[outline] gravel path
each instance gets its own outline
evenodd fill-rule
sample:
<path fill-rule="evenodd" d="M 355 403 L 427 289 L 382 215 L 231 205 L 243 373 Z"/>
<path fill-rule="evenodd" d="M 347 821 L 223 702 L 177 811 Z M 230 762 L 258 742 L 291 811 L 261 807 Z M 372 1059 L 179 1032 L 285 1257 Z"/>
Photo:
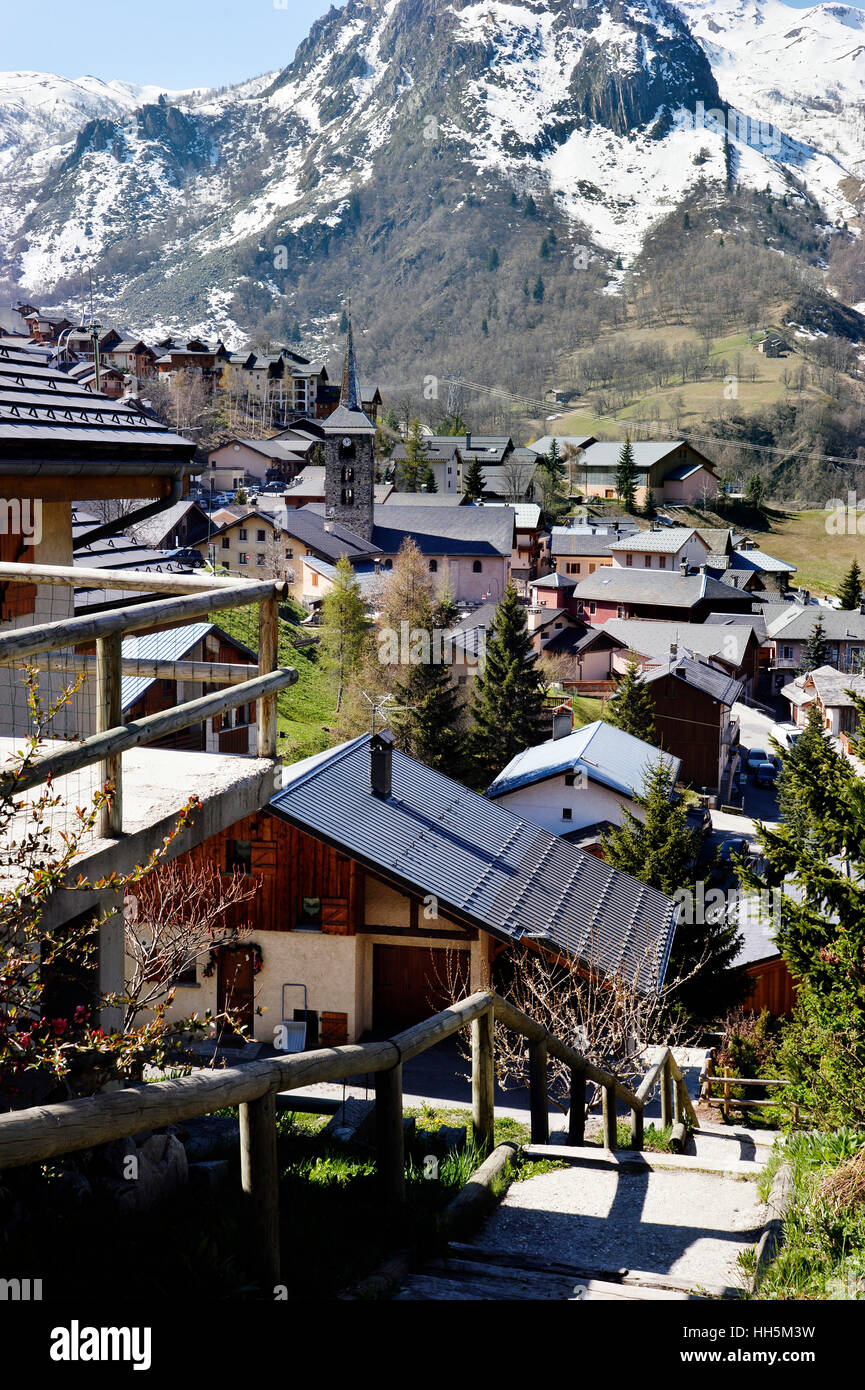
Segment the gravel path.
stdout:
<path fill-rule="evenodd" d="M 673 1275 L 693 1282 L 741 1287 L 743 1282 L 737 1263 L 737 1255 L 757 1241 L 765 1215 L 752 1182 L 696 1172 L 672 1171 L 627 1172 L 610 1168 L 566 1168 L 512 1184 L 500 1208 L 473 1242 L 480 1246 L 537 1256 L 591 1269 L 632 1269 Z"/>

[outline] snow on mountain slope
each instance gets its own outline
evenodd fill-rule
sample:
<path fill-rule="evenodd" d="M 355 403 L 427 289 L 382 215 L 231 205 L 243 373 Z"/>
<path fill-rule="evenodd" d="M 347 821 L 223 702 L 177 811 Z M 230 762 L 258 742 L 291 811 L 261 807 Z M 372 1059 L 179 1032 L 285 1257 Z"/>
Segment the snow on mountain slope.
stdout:
<path fill-rule="evenodd" d="M 758 120 L 772 124 L 818 154 L 800 161 L 801 174 L 816 193 L 825 199 L 829 213 L 844 220 L 852 211 L 837 186 L 847 176 L 865 180 L 865 11 L 842 4 L 822 4 L 806 10 L 796 10 L 778 0 L 675 0 L 706 53 L 724 99 Z"/>

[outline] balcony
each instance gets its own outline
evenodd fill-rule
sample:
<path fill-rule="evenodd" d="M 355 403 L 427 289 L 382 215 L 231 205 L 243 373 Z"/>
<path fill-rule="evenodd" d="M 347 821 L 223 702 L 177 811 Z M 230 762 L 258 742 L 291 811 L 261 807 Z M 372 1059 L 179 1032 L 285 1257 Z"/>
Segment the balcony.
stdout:
<path fill-rule="evenodd" d="M 185 849 L 261 808 L 271 797 L 281 767 L 277 760 L 277 694 L 297 680 L 296 670 L 277 664 L 278 604 L 286 591 L 281 583 L 131 571 L 112 571 L 111 588 L 132 591 L 148 599 L 104 612 L 0 629 L 0 674 L 8 680 L 4 721 L 12 736 L 0 738 L 0 799 L 11 798 L 16 808 L 10 836 L 23 826 L 47 783 L 57 800 L 49 815 L 49 846 L 58 848 L 76 821 L 75 807 L 92 807 L 94 796 L 105 787 L 110 793 L 93 827 L 81 841 L 77 863 L 92 879 L 101 873 L 123 872 L 140 862 L 176 827 L 179 812 L 194 797 L 200 804 L 172 852 Z M 166 659 L 157 645 L 150 658 L 123 656 L 123 635 L 177 629 L 193 620 L 211 622 L 236 610 L 248 610 L 255 637 L 244 645 L 257 650 L 258 662 Z M 35 586 L 38 596 L 66 593 L 48 612 L 68 611 L 73 588 L 106 583 L 104 572 L 72 567 L 1 563 L 0 584 Z M 77 695 L 62 698 L 60 712 L 48 723 L 35 756 L 10 770 L 10 758 L 31 732 L 25 673 L 28 666 L 40 671 L 41 693 L 51 701 L 73 682 L 81 682 Z M 229 734 L 206 742 L 214 751 L 189 751 L 191 729 L 213 729 L 232 710 L 244 711 Z M 161 708 L 131 719 L 128 683 L 142 680 L 158 693 Z M 254 706 L 257 756 L 248 756 L 243 722 L 252 712 Z M 190 685 L 205 692 L 187 700 L 182 696 Z"/>
<path fill-rule="evenodd" d="M 737 717 L 729 720 L 726 725 L 722 728 L 721 735 L 721 742 L 722 746 L 733 746 L 739 744 L 740 730 L 740 721 Z"/>

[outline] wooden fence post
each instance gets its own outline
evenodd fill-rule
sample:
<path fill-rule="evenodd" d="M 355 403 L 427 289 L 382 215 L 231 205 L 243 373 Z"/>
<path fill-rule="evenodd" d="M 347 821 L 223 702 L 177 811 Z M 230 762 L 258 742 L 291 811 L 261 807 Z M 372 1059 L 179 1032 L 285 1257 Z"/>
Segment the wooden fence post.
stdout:
<path fill-rule="evenodd" d="M 257 1100 L 239 1104 L 239 1115 L 242 1189 L 251 1198 L 253 1211 L 254 1247 L 262 1289 L 269 1294 L 280 1279 L 280 1253 L 275 1099 L 275 1092 L 271 1090 Z"/>
<path fill-rule="evenodd" d="M 402 1084 L 402 1063 L 390 1069 L 375 1074 L 375 1109 L 377 1160 L 382 1200 L 387 1203 L 402 1204 L 405 1199 L 405 1171 Z"/>
<path fill-rule="evenodd" d="M 570 1085 L 569 1134 L 569 1143 L 576 1146 L 583 1146 L 585 1131 L 586 1082 L 586 1074 L 572 1067 Z"/>
<path fill-rule="evenodd" d="M 122 632 L 115 632 L 97 639 L 97 732 L 103 733 L 122 725 Z M 112 801 L 100 809 L 98 820 L 98 835 L 103 838 L 118 838 L 122 832 L 122 753 L 115 753 L 107 756 L 100 765 L 100 782 L 113 784 Z"/>
<path fill-rule="evenodd" d="M 724 1066 L 724 1091 L 723 1114 L 725 1119 L 729 1118 L 730 1108 L 730 1081 L 729 1083 L 730 1070 L 729 1066 Z"/>
<path fill-rule="evenodd" d="M 632 1109 L 632 1148 L 636 1150 L 642 1150 L 644 1145 L 644 1112 L 642 1107 L 638 1109 Z"/>
<path fill-rule="evenodd" d="M 603 1087 L 602 1102 L 604 1145 L 606 1149 L 614 1152 L 617 1148 L 617 1120 L 615 1087 L 610 1086 Z"/>
<path fill-rule="evenodd" d="M 278 599 L 275 592 L 273 596 L 261 601 L 259 611 L 258 667 L 260 675 L 268 674 L 278 667 Z M 257 709 L 257 756 L 261 758 L 275 758 L 277 754 L 278 722 L 277 695 L 272 693 L 259 699 Z"/>
<path fill-rule="evenodd" d="M 472 1074 L 472 1118 L 475 1145 L 483 1152 L 492 1148 L 494 1139 L 494 1015 L 492 1004 L 489 1010 L 471 1022 Z"/>
<path fill-rule="evenodd" d="M 547 1046 L 545 1041 L 531 1041 L 529 1045 L 530 1095 L 531 1121 L 531 1139 L 533 1143 L 545 1144 L 549 1143 L 549 1114 L 547 1084 Z"/>
<path fill-rule="evenodd" d="M 669 1059 L 665 1057 L 661 1070 L 660 1079 L 661 1124 L 662 1130 L 672 1125 L 671 1105 L 671 1073 L 669 1065 Z"/>

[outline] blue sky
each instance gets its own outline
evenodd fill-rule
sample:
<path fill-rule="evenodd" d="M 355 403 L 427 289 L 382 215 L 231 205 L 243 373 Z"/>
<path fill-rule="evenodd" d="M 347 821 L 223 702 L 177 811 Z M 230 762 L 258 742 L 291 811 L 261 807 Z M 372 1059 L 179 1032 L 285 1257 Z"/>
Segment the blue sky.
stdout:
<path fill-rule="evenodd" d="M 287 65 L 313 22 L 330 8 L 330 0 L 197 0 L 148 0 L 144 6 L 92 0 L 0 0 L 0 70 L 35 70 L 53 72 L 72 79 L 89 74 L 108 80 L 116 78 L 137 83 L 154 83 L 169 89 L 228 85 Z M 811 0 L 786 0 L 796 8 L 810 8 Z M 852 0 L 862 9 L 865 0 Z"/>

